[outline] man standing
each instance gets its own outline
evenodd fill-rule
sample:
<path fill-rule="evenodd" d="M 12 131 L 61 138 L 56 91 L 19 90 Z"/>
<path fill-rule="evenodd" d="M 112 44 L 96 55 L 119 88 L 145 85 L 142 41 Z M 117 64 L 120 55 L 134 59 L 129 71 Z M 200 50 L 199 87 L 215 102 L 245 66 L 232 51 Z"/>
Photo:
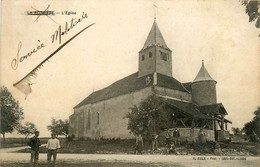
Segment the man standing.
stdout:
<path fill-rule="evenodd" d="M 169 147 L 170 147 L 171 141 L 171 136 L 170 131 L 171 130 L 167 129 L 165 137 L 166 137 L 166 146 Z"/>
<path fill-rule="evenodd" d="M 30 139 L 27 144 L 31 147 L 31 157 L 30 164 L 31 166 L 35 166 L 36 167 L 38 163 L 39 155 L 39 147 L 41 144 L 39 137 L 38 139 L 39 133 L 39 131 L 35 131 L 35 136 L 31 138 Z"/>
<path fill-rule="evenodd" d="M 199 136 L 198 134 L 199 138 L 199 143 L 202 143 L 200 144 L 205 143 L 205 132 L 204 134 L 202 127 L 199 132 Z"/>
<path fill-rule="evenodd" d="M 178 129 L 176 128 L 178 127 L 176 127 L 173 133 L 174 141 L 175 146 L 180 144 L 180 138 L 179 140 L 180 136 L 180 133 Z"/>
<path fill-rule="evenodd" d="M 153 132 L 152 139 L 152 149 L 153 151 L 158 150 L 158 139 L 159 135 L 155 132 L 154 134 Z"/>
<path fill-rule="evenodd" d="M 135 153 L 138 154 L 142 154 L 142 150 L 144 145 L 143 143 L 143 139 L 140 133 L 137 137 L 136 135 L 136 146 Z"/>
<path fill-rule="evenodd" d="M 55 167 L 56 158 L 57 156 L 57 152 L 60 147 L 60 143 L 58 139 L 56 138 L 56 134 L 52 133 L 51 135 L 52 137 L 53 138 L 49 139 L 46 147 L 48 149 L 47 152 L 47 156 L 48 166 L 50 167 L 51 159 L 52 155 L 53 157 L 53 167 Z"/>

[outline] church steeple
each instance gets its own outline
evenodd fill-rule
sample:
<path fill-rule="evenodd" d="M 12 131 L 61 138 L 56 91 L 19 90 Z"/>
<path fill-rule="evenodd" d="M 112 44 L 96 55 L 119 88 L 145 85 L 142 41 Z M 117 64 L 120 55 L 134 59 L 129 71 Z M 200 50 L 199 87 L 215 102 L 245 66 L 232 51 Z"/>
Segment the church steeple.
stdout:
<path fill-rule="evenodd" d="M 145 43 L 142 49 L 139 53 L 139 68 L 138 72 L 139 72 L 138 76 L 140 77 L 156 72 L 164 75 L 171 76 L 172 76 L 172 60 L 171 51 L 166 44 L 162 35 L 156 22 L 156 18 L 154 21 Z"/>
<path fill-rule="evenodd" d="M 155 46 L 161 46 L 161 47 L 169 49 L 166 44 L 162 35 L 156 22 L 156 18 L 155 17 L 154 22 L 148 36 L 144 45 L 142 49 L 146 49 L 148 47 L 157 45 Z"/>

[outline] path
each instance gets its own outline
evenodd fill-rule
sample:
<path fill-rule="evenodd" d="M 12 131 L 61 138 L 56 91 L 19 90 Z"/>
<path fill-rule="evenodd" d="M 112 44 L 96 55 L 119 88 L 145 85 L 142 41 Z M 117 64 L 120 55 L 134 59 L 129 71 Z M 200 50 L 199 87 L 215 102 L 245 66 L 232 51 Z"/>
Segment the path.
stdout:
<path fill-rule="evenodd" d="M 153 163 L 173 164 L 187 167 L 202 166 L 210 166 L 214 167 L 214 166 L 218 167 L 233 166 L 239 167 L 246 166 L 257 166 L 260 162 L 260 157 L 252 157 L 230 156 L 203 156 L 181 155 L 144 155 L 122 154 L 64 154 L 58 153 L 58 162 L 62 163 L 63 162 L 83 162 L 81 163 L 93 161 L 98 162 L 130 162 Z M 17 150 L 26 148 L 28 147 L 18 147 L 16 148 L 4 149 L 0 149 L 0 165 L 2 161 L 3 162 L 29 162 L 30 158 L 30 153 L 10 153 L 13 151 L 17 151 Z M 39 159 L 40 157 L 40 162 L 46 161 L 46 153 L 41 153 Z M 244 158 L 247 160 L 240 160 Z M 3 152 L 4 150 L 9 152 Z"/>
<path fill-rule="evenodd" d="M 229 166 L 234 166 L 238 167 L 247 166 L 257 166 L 260 162 L 259 157 L 246 157 L 245 156 L 246 160 L 237 160 L 242 157 L 231 157 L 236 159 L 232 160 L 222 160 L 226 157 L 211 156 L 198 156 L 202 158 L 206 158 L 206 160 L 194 160 L 194 157 L 199 158 L 194 156 L 184 155 L 180 156 L 174 155 L 139 155 L 119 154 L 121 155 L 113 154 L 58 154 L 58 161 L 65 162 L 85 162 L 89 161 L 106 162 L 132 162 L 153 163 L 178 164 L 178 165 L 190 167 L 197 166 L 222 166 L 220 167 Z M 2 161 L 3 162 L 29 162 L 30 157 L 30 153 L 0 153 L 0 165 Z M 40 161 L 46 161 L 46 154 L 42 153 L 40 156 Z"/>

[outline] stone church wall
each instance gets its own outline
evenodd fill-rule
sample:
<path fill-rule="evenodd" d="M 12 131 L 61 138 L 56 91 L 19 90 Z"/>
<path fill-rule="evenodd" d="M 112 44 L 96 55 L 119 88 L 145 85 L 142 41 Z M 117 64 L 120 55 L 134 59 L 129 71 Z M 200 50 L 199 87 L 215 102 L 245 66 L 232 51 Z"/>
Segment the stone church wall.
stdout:
<path fill-rule="evenodd" d="M 169 50 L 156 46 L 156 72 L 169 76 L 172 76 L 172 57 L 171 53 L 172 54 Z"/>
<path fill-rule="evenodd" d="M 153 46 L 152 48 L 148 48 L 144 50 L 139 52 L 139 67 L 138 72 L 139 70 L 138 77 L 140 77 L 150 74 L 154 72 L 156 67 L 155 66 L 155 49 Z"/>
<path fill-rule="evenodd" d="M 141 101 L 145 99 L 152 94 L 152 90 L 151 86 L 146 88 L 129 94 L 123 95 L 113 98 L 92 104 L 89 104 L 76 109 L 75 109 L 74 113 L 70 118 L 71 125 L 70 126 L 70 135 L 74 134 L 76 138 L 101 138 L 99 137 L 108 138 L 133 138 L 134 136 L 129 133 L 129 130 L 127 130 L 128 119 L 124 119 L 126 113 L 130 111 L 129 108 L 137 104 Z"/>
<path fill-rule="evenodd" d="M 78 127 L 77 123 L 78 123 L 77 119 L 77 115 L 74 114 L 70 116 L 69 119 L 69 135 L 72 135 L 73 134 L 78 136 L 78 132 L 77 134 L 78 131 L 77 128 Z"/>
<path fill-rule="evenodd" d="M 74 110 L 74 114 L 70 116 L 70 129 L 69 131 L 70 135 L 74 134 L 76 138 L 133 138 L 134 136 L 129 133 L 129 130 L 127 130 L 128 119 L 124 119 L 126 113 L 131 111 L 129 108 L 139 104 L 143 100 L 152 94 L 153 91 L 158 95 L 174 97 L 175 98 L 181 98 L 184 100 L 191 101 L 191 94 L 183 92 L 166 88 L 155 86 L 153 90 L 152 87 L 148 87 L 138 91 L 129 94 L 123 95 L 106 100 L 102 101 L 92 104 L 88 104 Z"/>

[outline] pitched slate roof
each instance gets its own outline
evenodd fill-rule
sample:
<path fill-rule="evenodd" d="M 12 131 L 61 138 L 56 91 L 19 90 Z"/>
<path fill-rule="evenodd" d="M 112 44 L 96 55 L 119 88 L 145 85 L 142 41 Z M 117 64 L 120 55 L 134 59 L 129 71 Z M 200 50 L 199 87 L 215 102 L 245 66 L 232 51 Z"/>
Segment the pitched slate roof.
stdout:
<path fill-rule="evenodd" d="M 201 112 L 200 113 L 199 107 L 192 103 L 189 103 L 178 100 L 176 100 L 168 98 L 166 99 L 162 98 L 164 102 L 165 101 L 168 105 L 175 107 L 183 112 L 188 115 L 194 118 L 195 119 L 215 119 L 211 117 L 206 115 Z"/>
<path fill-rule="evenodd" d="M 146 82 L 146 78 L 149 76 L 153 81 L 153 74 L 151 74 L 138 78 L 138 72 L 124 78 L 120 80 L 115 82 L 109 86 L 105 88 L 92 93 L 86 98 L 84 100 L 74 107 L 74 109 L 82 106 L 87 104 L 91 104 L 104 100 L 133 92 L 144 88 L 150 86 L 152 86 L 153 82 L 152 80 L 147 86 Z M 180 91 L 189 93 L 188 92 L 182 85 L 181 83 L 172 77 L 167 76 L 157 73 L 157 86 L 158 86 L 164 87 Z"/>
<path fill-rule="evenodd" d="M 218 103 L 216 104 L 208 105 L 200 106 L 200 110 L 204 113 L 212 113 L 219 114 L 223 114 L 227 115 L 228 114 L 224 107 L 222 103 Z"/>
<path fill-rule="evenodd" d="M 216 82 L 209 74 L 206 69 L 204 65 L 204 63 L 202 60 L 202 65 L 198 73 L 193 82 L 206 81 L 215 81 Z"/>
<path fill-rule="evenodd" d="M 188 82 L 186 83 L 182 83 L 183 86 L 190 92 L 192 92 L 191 86 L 192 82 Z"/>
<path fill-rule="evenodd" d="M 181 82 L 180 82 L 174 78 L 169 76 L 163 75 L 159 73 L 157 73 L 157 85 L 160 86 L 176 90 L 179 90 L 180 91 L 189 93 L 189 91 L 183 86 Z"/>
<path fill-rule="evenodd" d="M 212 112 L 215 113 L 219 113 L 224 112 L 226 116 L 227 114 L 227 113 L 222 103 L 215 104 L 211 105 L 201 106 L 200 107 L 190 102 L 183 101 L 179 99 L 177 99 L 170 97 L 158 96 L 165 102 L 169 105 L 178 109 L 182 111 L 183 113 L 184 114 L 194 118 L 195 119 L 218 119 L 218 117 L 216 117 L 214 118 L 207 115 L 205 115 Z M 224 121 L 232 124 L 232 122 L 224 118 Z"/>
<path fill-rule="evenodd" d="M 166 44 L 162 35 L 156 22 L 155 20 L 154 22 L 147 38 L 145 43 L 143 47 L 143 49 L 145 49 L 150 46 L 156 45 L 157 46 L 161 46 L 161 47 L 169 49 Z"/>

